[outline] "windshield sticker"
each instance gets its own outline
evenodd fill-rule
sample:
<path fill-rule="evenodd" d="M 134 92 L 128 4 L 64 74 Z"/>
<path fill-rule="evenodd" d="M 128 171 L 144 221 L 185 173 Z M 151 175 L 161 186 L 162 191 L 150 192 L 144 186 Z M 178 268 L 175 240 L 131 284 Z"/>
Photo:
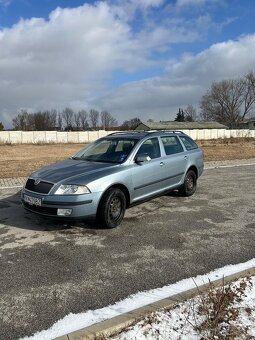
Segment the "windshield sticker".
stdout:
<path fill-rule="evenodd" d="M 123 161 L 125 159 L 126 155 L 125 154 L 121 154 L 123 155 L 120 155 L 120 161 Z"/>

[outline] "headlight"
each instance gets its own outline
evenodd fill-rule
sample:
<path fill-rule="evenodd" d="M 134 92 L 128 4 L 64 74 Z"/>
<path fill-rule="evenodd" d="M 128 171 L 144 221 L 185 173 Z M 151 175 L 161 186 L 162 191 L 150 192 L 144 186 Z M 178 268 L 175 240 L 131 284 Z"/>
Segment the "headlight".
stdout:
<path fill-rule="evenodd" d="M 86 194 L 90 193 L 90 191 L 86 186 L 80 185 L 61 185 L 56 191 L 54 194 L 57 195 L 75 195 Z"/>

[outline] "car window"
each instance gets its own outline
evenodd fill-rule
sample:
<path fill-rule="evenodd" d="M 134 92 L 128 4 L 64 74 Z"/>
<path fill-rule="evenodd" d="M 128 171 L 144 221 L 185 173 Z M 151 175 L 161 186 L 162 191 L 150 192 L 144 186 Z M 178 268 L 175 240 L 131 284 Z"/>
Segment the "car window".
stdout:
<path fill-rule="evenodd" d="M 149 156 L 152 160 L 161 156 L 160 152 L 160 148 L 158 138 L 153 138 L 146 140 L 140 147 L 136 155 L 136 157 L 139 156 Z"/>
<path fill-rule="evenodd" d="M 92 143 L 87 147 L 79 151 L 72 159 L 91 161 L 97 162 L 101 162 L 120 163 L 126 160 L 126 159 L 137 142 L 136 139 L 123 138 L 119 137 L 120 138 L 104 138 Z"/>
<path fill-rule="evenodd" d="M 167 136 L 165 137 L 161 137 L 161 139 L 163 143 L 166 155 L 170 155 L 178 153 L 183 152 L 183 148 L 180 142 L 176 136 Z"/>
<path fill-rule="evenodd" d="M 197 149 L 198 147 L 199 146 L 195 143 L 196 142 L 189 137 L 185 136 L 181 136 L 179 137 L 183 143 L 185 147 L 188 151 L 193 149 Z"/>

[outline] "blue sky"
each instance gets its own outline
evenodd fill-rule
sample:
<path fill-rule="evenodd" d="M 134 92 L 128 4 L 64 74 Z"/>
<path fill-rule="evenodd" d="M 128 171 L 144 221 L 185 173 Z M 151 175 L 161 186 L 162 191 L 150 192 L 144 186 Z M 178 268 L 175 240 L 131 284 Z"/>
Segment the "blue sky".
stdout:
<path fill-rule="evenodd" d="M 156 120 L 174 118 L 177 108 L 192 104 L 199 109 L 199 101 L 212 82 L 222 79 L 238 77 L 255 68 L 255 23 L 255 2 L 251 0 L 123 0 L 95 1 L 65 0 L 61 1 L 53 0 L 0 0 L 0 120 L 10 127 L 12 118 L 22 109 L 34 110 L 55 108 L 59 110 L 69 105 L 76 110 L 83 108 L 88 109 L 92 107 L 102 110 L 107 109 L 120 121 L 138 116 L 145 120 L 152 118 Z"/>

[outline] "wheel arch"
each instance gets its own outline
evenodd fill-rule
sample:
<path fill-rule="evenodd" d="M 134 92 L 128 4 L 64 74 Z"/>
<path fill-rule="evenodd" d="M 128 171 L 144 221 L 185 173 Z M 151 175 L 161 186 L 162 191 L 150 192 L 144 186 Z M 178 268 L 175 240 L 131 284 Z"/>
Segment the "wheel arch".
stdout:
<path fill-rule="evenodd" d="M 191 170 L 194 171 L 195 175 L 196 173 L 196 178 L 198 178 L 198 170 L 196 166 L 194 165 L 190 166 L 187 170 L 186 173 Z"/>
<path fill-rule="evenodd" d="M 126 206 L 127 208 L 130 204 L 130 194 L 128 189 L 125 185 L 120 183 L 115 183 L 117 184 L 114 184 L 108 187 L 104 192 L 101 197 L 99 204 L 100 206 L 100 203 L 105 193 L 110 189 L 115 188 L 120 189 L 124 193 L 126 200 Z"/>

